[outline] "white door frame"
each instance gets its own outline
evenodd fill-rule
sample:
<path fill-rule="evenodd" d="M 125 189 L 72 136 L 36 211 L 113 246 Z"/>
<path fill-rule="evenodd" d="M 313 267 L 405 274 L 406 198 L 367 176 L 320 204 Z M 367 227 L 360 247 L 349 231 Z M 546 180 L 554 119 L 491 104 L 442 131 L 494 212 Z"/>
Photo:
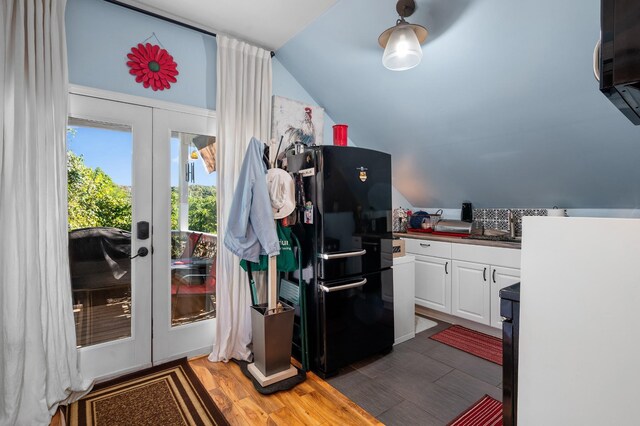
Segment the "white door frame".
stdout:
<path fill-rule="evenodd" d="M 145 257 L 139 257 L 131 261 L 131 337 L 78 348 L 79 368 L 85 378 L 103 378 L 146 367 L 151 365 L 151 316 L 147 313 L 151 312 L 151 274 L 152 260 L 150 255 Z M 152 222 L 151 161 L 144 161 L 152 156 L 151 140 L 152 136 L 152 109 L 145 107 L 72 94 L 69 98 L 69 115 L 75 118 L 127 125 L 131 127 L 132 135 L 132 224 L 131 253 L 136 253 L 139 248 L 144 247 L 151 248 L 151 239 L 139 240 L 135 237 L 135 223 L 142 221 Z"/>
<path fill-rule="evenodd" d="M 153 245 L 153 254 L 144 258 L 149 267 L 145 277 L 144 287 L 149 291 L 141 302 L 142 295 L 137 295 L 139 306 L 152 314 L 144 323 L 144 329 L 135 329 L 135 336 L 144 336 L 145 350 L 137 349 L 134 353 L 125 351 L 133 362 L 128 368 L 118 368 L 115 360 L 119 355 L 118 350 L 112 350 L 111 343 L 124 343 L 128 338 L 78 349 L 80 369 L 86 377 L 103 379 L 185 356 L 194 356 L 210 352 L 215 334 L 214 319 L 184 325 L 170 329 L 170 309 L 166 310 L 168 294 L 161 287 L 162 280 L 170 280 L 169 275 L 163 276 L 170 264 L 169 244 L 161 245 L 157 239 L 158 235 L 169 236 L 170 224 L 162 231 L 153 221 L 166 221 L 170 209 L 164 207 L 170 204 L 170 169 L 160 161 L 164 148 L 168 157 L 170 139 L 165 132 L 175 131 L 215 136 L 216 124 L 216 111 L 138 96 L 78 85 L 69 84 L 70 99 L 82 98 L 89 102 L 93 98 L 100 101 L 117 102 L 117 107 L 110 108 L 113 115 L 124 115 L 131 123 L 120 120 L 114 121 L 134 127 L 136 108 L 142 108 L 150 115 L 144 125 L 136 122 L 134 136 L 134 146 L 145 145 L 145 153 L 134 151 L 134 158 L 141 158 L 135 164 L 140 170 L 135 177 L 149 180 L 149 189 L 144 200 L 137 198 L 144 206 L 145 219 L 137 219 L 138 210 L 134 211 L 134 222 L 145 220 L 151 224 L 152 236 L 144 245 L 149 248 Z M 70 106 L 70 114 L 78 118 L 97 119 L 92 116 L 88 117 L 77 109 Z M 132 254 L 140 247 L 132 232 Z M 153 143 L 135 143 L 145 137 Z M 110 121 L 109 116 L 106 111 L 104 121 Z M 131 265 L 140 264 L 137 257 Z M 131 340 L 136 341 L 133 328 Z M 115 361 L 103 361 L 104 356 Z M 156 128 L 160 124 L 167 128 Z M 132 329 L 134 317 L 132 312 Z M 141 271 L 140 265 L 136 271 Z M 134 298 L 132 293 L 132 307 Z"/>

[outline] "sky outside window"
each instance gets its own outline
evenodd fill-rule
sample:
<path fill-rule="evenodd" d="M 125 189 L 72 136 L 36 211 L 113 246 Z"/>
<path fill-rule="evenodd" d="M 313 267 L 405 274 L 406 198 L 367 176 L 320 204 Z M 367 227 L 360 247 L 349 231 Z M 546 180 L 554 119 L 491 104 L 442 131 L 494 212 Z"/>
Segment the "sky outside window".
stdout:
<path fill-rule="evenodd" d="M 132 174 L 132 164 L 122 161 L 124 153 L 130 160 L 132 153 L 132 132 L 117 130 L 78 126 L 69 126 L 75 134 L 68 136 L 68 149 L 78 155 L 83 156 L 85 165 L 94 169 L 98 167 L 111 177 L 116 184 L 124 186 L 131 186 Z M 199 157 L 197 160 L 189 160 L 195 162 L 195 185 L 217 186 L 217 172 L 208 173 Z M 179 170 L 179 142 L 178 138 L 171 138 L 171 186 L 178 186 Z M 193 146 L 190 151 L 194 150 Z"/>

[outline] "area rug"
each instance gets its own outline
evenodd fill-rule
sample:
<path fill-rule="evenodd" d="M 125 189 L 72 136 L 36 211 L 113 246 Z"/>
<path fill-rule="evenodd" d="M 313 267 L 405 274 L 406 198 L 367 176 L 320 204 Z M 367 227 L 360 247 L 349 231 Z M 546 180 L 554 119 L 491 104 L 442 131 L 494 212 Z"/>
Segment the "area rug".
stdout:
<path fill-rule="evenodd" d="M 157 366 L 96 385 L 89 394 L 69 407 L 67 417 L 69 425 L 89 426 L 102 425 L 116 426 L 121 425 L 187 425 L 229 425 L 222 413 L 215 404 L 187 362 L 186 357 L 179 360 Z"/>
<path fill-rule="evenodd" d="M 503 422 L 503 406 L 501 402 L 487 395 L 485 395 L 471 407 L 458 416 L 458 417 L 448 424 L 448 426 L 502 426 Z"/>
<path fill-rule="evenodd" d="M 429 337 L 437 341 L 495 363 L 502 366 L 502 343 L 501 339 L 479 332 L 457 325 L 452 326 Z"/>

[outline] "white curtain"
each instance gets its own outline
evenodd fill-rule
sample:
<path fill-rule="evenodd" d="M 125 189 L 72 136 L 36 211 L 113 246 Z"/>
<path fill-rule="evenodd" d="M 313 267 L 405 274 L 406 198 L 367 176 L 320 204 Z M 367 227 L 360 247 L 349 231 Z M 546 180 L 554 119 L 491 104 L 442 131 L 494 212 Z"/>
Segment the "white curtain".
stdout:
<path fill-rule="evenodd" d="M 233 194 L 246 150 L 251 136 L 268 143 L 271 115 L 272 69 L 270 52 L 235 39 L 218 34 L 217 39 L 217 135 L 219 143 L 218 161 L 220 165 L 218 187 L 218 263 L 216 299 L 217 314 L 215 343 L 209 361 L 227 361 L 232 358 L 243 360 L 249 360 L 251 353 L 247 346 L 251 341 L 250 305 L 251 301 L 246 273 L 239 267 L 239 259 L 226 249 L 222 243 L 224 236 Z"/>
<path fill-rule="evenodd" d="M 70 402 L 90 385 L 82 381 L 77 368 L 77 356 L 68 259 L 66 189 L 67 63 L 64 21 L 65 0 L 2 0 L 0 8 L 0 122 L 2 129 L 0 144 L 0 341 L 0 425 L 47 425 L 60 402 Z"/>

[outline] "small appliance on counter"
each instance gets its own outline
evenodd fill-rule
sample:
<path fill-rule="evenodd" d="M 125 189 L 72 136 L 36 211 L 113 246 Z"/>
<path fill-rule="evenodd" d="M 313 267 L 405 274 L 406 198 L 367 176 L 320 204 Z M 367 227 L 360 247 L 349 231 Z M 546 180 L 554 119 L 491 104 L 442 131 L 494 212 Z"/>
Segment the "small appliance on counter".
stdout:
<path fill-rule="evenodd" d="M 459 234 L 470 235 L 477 235 L 482 234 L 482 229 L 479 225 L 475 225 L 473 222 L 469 222 L 454 220 L 441 220 L 434 226 L 434 232 Z"/>
<path fill-rule="evenodd" d="M 473 210 L 472 203 L 470 202 L 464 202 L 462 203 L 461 212 L 461 220 L 465 222 L 473 222 Z"/>

